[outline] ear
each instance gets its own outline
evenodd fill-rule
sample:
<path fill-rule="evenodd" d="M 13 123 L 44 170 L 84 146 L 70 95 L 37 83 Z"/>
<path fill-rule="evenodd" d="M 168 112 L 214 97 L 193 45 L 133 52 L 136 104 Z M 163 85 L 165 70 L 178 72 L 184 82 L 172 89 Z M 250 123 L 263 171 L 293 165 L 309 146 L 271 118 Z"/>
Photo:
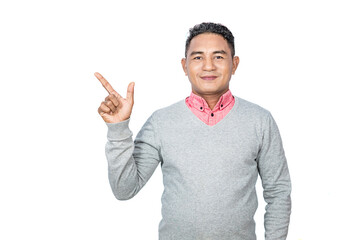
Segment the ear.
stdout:
<path fill-rule="evenodd" d="M 233 63 L 232 74 L 234 74 L 237 69 L 237 68 L 239 64 L 239 57 L 238 56 L 234 56 L 233 59 Z"/>
<path fill-rule="evenodd" d="M 186 58 L 182 58 L 181 62 L 183 70 L 184 71 L 186 76 L 188 75 L 187 72 L 186 62 Z"/>

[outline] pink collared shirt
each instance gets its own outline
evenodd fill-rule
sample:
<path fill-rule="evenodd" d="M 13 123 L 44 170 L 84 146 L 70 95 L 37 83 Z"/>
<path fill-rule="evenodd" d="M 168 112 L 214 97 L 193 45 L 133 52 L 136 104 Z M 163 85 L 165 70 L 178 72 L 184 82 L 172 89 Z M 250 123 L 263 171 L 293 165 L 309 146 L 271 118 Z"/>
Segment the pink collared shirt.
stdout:
<path fill-rule="evenodd" d="M 210 109 L 206 101 L 201 97 L 197 95 L 192 92 L 190 96 L 185 99 L 185 101 L 190 110 L 202 121 L 206 124 L 210 126 L 215 125 L 225 117 L 232 108 L 235 102 L 235 100 L 229 89 L 228 91 L 221 96 L 219 100 L 215 106 L 213 110 Z"/>

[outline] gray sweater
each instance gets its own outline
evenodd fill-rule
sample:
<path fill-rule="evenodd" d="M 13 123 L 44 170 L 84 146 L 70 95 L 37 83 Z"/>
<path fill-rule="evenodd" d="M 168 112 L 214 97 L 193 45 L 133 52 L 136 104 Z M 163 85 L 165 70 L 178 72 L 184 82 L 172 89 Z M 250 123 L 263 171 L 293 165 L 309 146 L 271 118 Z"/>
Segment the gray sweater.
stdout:
<path fill-rule="evenodd" d="M 168 107 L 155 111 L 149 118 L 133 141 L 131 132 L 128 126 L 129 120 L 118 123 L 107 123 L 108 128 L 106 154 L 108 160 L 110 185 L 116 198 L 120 200 L 129 199 L 136 195 L 146 183 L 160 162 L 163 176 L 164 191 L 162 195 L 162 219 L 159 225 L 159 239 L 166 240 L 212 239 L 225 240 L 233 239 L 256 240 L 254 214 L 258 206 L 255 185 L 259 173 L 264 190 L 263 195 L 266 202 L 265 225 L 265 235 L 267 240 L 284 240 L 287 235 L 291 209 L 290 193 L 291 189 L 289 172 L 278 128 L 270 112 L 256 105 L 235 96 L 235 104 L 228 114 L 216 125 L 208 126 L 196 117 L 186 105 L 184 99 Z"/>

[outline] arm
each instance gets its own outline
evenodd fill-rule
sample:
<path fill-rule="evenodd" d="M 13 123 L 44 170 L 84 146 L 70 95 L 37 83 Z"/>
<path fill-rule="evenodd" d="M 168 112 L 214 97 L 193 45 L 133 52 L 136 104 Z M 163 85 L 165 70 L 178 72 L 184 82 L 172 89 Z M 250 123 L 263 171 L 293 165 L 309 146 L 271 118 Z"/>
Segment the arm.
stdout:
<path fill-rule="evenodd" d="M 124 98 L 114 90 L 107 80 L 100 73 L 95 73 L 95 75 L 109 94 L 101 104 L 98 111 L 108 127 L 106 150 L 106 155 L 108 162 L 109 181 L 113 192 L 116 198 L 120 200 L 124 200 L 129 199 L 136 195 L 145 184 L 151 176 L 158 164 L 159 160 L 158 148 L 155 139 L 155 131 L 152 118 L 151 116 L 141 130 L 133 143 L 132 134 L 128 126 L 134 102 L 134 83 L 129 84 L 126 98 Z"/>
<path fill-rule="evenodd" d="M 141 129 L 134 142 L 132 139 L 132 133 L 128 127 L 129 119 L 125 121 L 117 123 L 106 123 L 108 127 L 108 132 L 107 136 L 108 140 L 106 146 L 106 155 L 108 162 L 108 171 L 109 181 L 113 192 L 116 198 L 120 200 L 126 200 L 131 198 L 136 195 L 149 179 L 155 170 L 159 162 L 159 156 L 158 145 L 155 140 L 155 131 L 152 117 L 150 117 Z"/>
<path fill-rule="evenodd" d="M 291 200 L 290 196 L 291 190 L 291 185 L 288 167 L 284 152 L 280 135 L 278 128 L 271 114 L 269 114 L 263 127 L 262 134 L 262 142 L 258 158 L 257 158 L 259 174 L 260 174 L 264 191 L 263 195 L 266 202 L 267 203 L 264 221 L 265 225 L 265 240 L 284 240 L 287 236 L 291 210 Z"/>

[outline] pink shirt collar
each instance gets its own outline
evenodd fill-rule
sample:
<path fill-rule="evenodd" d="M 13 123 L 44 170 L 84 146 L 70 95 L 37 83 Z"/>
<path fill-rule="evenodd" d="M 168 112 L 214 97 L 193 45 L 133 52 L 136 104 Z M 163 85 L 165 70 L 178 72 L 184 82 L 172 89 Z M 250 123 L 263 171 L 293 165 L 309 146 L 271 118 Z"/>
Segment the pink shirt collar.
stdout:
<path fill-rule="evenodd" d="M 206 109 L 210 110 L 208 104 L 205 99 L 197 95 L 192 92 L 189 97 L 187 102 L 190 108 L 191 107 L 197 109 L 202 112 Z M 227 91 L 227 92 L 222 95 L 212 111 L 222 110 L 224 109 L 235 100 L 230 90 Z"/>

